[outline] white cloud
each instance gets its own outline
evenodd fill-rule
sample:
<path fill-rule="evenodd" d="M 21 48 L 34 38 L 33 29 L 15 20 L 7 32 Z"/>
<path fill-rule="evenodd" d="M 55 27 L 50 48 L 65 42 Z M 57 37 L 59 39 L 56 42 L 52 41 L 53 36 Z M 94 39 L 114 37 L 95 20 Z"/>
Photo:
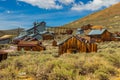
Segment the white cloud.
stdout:
<path fill-rule="evenodd" d="M 9 14 L 12 12 L 8 10 L 5 12 Z"/>
<path fill-rule="evenodd" d="M 75 0 L 58 0 L 59 2 L 63 4 L 68 5 L 72 3 L 74 3 Z"/>
<path fill-rule="evenodd" d="M 94 1 L 90 1 L 86 4 L 84 4 L 84 3 L 80 1 L 78 4 L 76 2 L 71 9 L 73 10 L 80 11 L 89 10 L 93 11 L 101 9 L 103 7 L 108 7 L 116 3 L 120 2 L 120 0 L 92 0 Z"/>
<path fill-rule="evenodd" d="M 38 6 L 39 8 L 50 9 L 61 9 L 63 7 L 55 2 L 57 1 L 55 0 L 17 0 L 20 1 L 25 2 L 30 4 L 34 6 Z"/>

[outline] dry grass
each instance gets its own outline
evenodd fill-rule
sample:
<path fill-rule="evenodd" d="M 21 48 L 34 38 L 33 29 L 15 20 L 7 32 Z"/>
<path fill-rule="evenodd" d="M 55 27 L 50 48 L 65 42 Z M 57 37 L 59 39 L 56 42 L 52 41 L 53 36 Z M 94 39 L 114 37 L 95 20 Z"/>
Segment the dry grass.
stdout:
<path fill-rule="evenodd" d="M 3 80 L 20 80 L 18 79 L 22 77 L 21 76 L 20 74 L 25 73 L 27 74 L 23 74 L 24 76 L 28 76 L 33 80 L 112 80 L 120 78 L 119 73 L 120 75 L 120 59 L 119 61 L 120 56 L 119 51 L 120 53 L 120 42 L 106 42 L 104 43 L 100 43 L 99 45 L 99 49 L 98 53 L 93 53 L 87 54 L 83 53 L 71 54 L 66 54 L 62 55 L 59 57 L 55 57 L 53 56 L 57 54 L 58 48 L 56 47 L 48 47 L 51 45 L 46 44 L 48 50 L 40 52 L 26 52 L 22 51 L 14 53 L 12 54 L 20 54 L 16 56 L 13 56 L 9 55 L 8 59 L 1 62 L 0 65 L 0 79 Z M 24 77 L 24 78 L 28 78 L 29 77 Z M 46 41 L 45 43 L 47 43 Z"/>
<path fill-rule="evenodd" d="M 75 21 L 71 23 L 69 23 L 63 26 L 63 27 L 76 28 L 74 27 L 79 28 L 84 25 L 89 24 L 97 25 L 101 25 L 107 28 L 111 31 L 114 32 L 115 31 L 119 31 L 120 27 L 120 8 L 119 10 L 120 6 L 120 3 L 119 3 L 115 5 L 110 7 L 110 8 L 105 9 L 97 12 L 94 12 L 94 13 L 87 16 L 81 19 Z"/>

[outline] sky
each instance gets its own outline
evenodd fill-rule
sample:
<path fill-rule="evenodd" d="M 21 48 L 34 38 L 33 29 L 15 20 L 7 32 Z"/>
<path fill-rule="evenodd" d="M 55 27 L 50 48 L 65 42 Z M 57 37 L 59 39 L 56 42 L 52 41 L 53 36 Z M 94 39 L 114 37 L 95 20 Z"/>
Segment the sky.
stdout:
<path fill-rule="evenodd" d="M 38 22 L 45 21 L 47 24 L 47 26 L 55 27 L 64 25 L 65 24 L 69 23 L 78 19 L 83 18 L 83 17 L 88 15 L 94 12 L 101 10 L 119 2 L 120 2 L 120 0 L 0 0 L 0 30 L 12 29 L 20 27 L 22 28 L 26 28 L 27 29 L 32 27 L 33 26 L 33 22 Z"/>

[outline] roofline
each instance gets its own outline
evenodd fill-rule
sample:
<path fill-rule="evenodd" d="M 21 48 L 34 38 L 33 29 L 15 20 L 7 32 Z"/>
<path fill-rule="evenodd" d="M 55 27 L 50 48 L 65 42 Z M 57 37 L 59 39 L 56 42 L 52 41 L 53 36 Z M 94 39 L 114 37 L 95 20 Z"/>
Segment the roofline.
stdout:
<path fill-rule="evenodd" d="M 79 41 L 83 42 L 83 41 L 79 39 L 82 37 L 79 37 L 76 35 L 77 36 L 73 35 L 67 39 L 63 41 L 59 44 L 57 45 L 61 45 L 66 41 L 73 37 L 78 39 Z M 83 37 L 83 39 L 84 39 L 84 38 Z M 86 40 L 86 39 L 85 38 L 85 40 Z M 87 41 L 88 41 L 88 40 L 87 39 Z"/>
<path fill-rule="evenodd" d="M 106 28 L 103 32 L 103 33 L 99 34 L 95 34 L 89 35 L 88 33 L 88 36 L 100 35 L 102 35 L 106 30 L 107 32 L 107 30 Z"/>

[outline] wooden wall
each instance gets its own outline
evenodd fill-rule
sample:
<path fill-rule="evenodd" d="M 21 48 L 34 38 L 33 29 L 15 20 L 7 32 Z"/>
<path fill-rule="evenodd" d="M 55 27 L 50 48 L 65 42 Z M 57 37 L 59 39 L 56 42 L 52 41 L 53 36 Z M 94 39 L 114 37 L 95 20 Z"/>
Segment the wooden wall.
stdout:
<path fill-rule="evenodd" d="M 68 35 L 72 34 L 74 30 L 77 30 L 77 28 L 71 28 L 59 27 L 55 27 L 53 28 L 48 28 L 47 31 L 52 31 L 56 34 L 68 34 Z"/>
<path fill-rule="evenodd" d="M 21 51 L 22 49 L 26 51 L 40 51 L 45 50 L 45 47 L 36 45 L 37 46 L 18 46 L 18 51 Z"/>
<path fill-rule="evenodd" d="M 104 41 L 111 41 L 112 34 L 110 32 L 106 31 L 101 35 L 101 39 Z"/>
<path fill-rule="evenodd" d="M 42 35 L 43 40 L 53 40 L 54 38 L 54 36 L 50 35 L 44 35 L 46 34 Z"/>
<path fill-rule="evenodd" d="M 57 41 L 53 40 L 52 45 L 53 46 L 57 46 Z"/>
<path fill-rule="evenodd" d="M 95 40 L 97 42 L 107 41 L 111 41 L 112 39 L 112 34 L 110 32 L 106 31 L 102 34 L 100 35 L 94 35 L 90 36 L 90 38 Z"/>
<path fill-rule="evenodd" d="M 63 54 L 64 53 L 76 53 L 79 52 L 77 53 L 84 52 L 97 52 L 97 45 L 93 43 L 86 43 L 81 41 L 74 37 L 73 37 L 69 39 L 63 43 L 59 45 L 59 55 Z"/>

